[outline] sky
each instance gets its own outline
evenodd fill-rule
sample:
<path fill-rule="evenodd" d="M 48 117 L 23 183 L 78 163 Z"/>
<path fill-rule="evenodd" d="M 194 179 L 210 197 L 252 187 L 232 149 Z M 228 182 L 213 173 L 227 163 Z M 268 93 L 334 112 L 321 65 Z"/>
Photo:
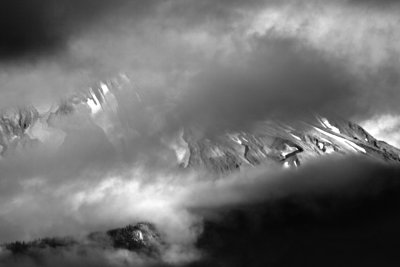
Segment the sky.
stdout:
<path fill-rule="evenodd" d="M 192 113 L 206 104 L 210 106 L 210 111 L 215 113 L 221 98 L 226 98 L 226 105 L 235 106 L 231 111 L 243 114 L 242 120 L 250 120 L 242 109 L 254 109 L 247 111 L 254 117 L 267 113 L 295 113 L 306 105 L 312 108 L 333 111 L 350 118 L 362 119 L 397 111 L 397 59 L 399 51 L 395 44 L 399 38 L 396 2 L 358 1 L 248 1 L 244 3 L 237 1 L 112 1 L 55 1 L 35 0 L 24 4 L 3 0 L 1 22 L 4 33 L 0 39 L 2 92 L 7 100 L 2 102 L 1 107 L 28 102 L 35 104 L 51 100 L 56 101 L 78 87 L 84 87 L 92 81 L 122 71 L 131 74 L 142 87 L 169 95 L 181 95 L 176 101 L 188 102 L 199 99 L 198 107 L 194 107 Z M 241 90 L 245 83 L 248 93 Z"/>
<path fill-rule="evenodd" d="M 1 2 L 1 24 L 3 34 L 0 39 L 0 78 L 2 82 L 0 107 L 31 105 L 47 107 L 81 88 L 85 88 L 97 81 L 121 72 L 127 73 L 143 91 L 150 92 L 155 105 L 175 106 L 170 112 L 179 125 L 195 119 L 203 127 L 213 129 L 219 125 L 226 127 L 245 127 L 255 121 L 269 117 L 278 116 L 295 119 L 310 111 L 315 112 L 333 113 L 358 122 L 382 116 L 398 114 L 398 61 L 399 49 L 396 45 L 399 36 L 397 11 L 399 7 L 396 1 L 278 1 L 251 0 L 244 3 L 237 1 L 136 1 L 120 0 L 111 2 L 106 0 L 64 1 L 35 0 L 25 4 L 9 0 Z M 386 135 L 388 140 L 397 145 L 396 138 Z"/>
<path fill-rule="evenodd" d="M 167 163 L 175 156 L 163 146 L 181 127 L 194 126 L 211 136 L 226 130 L 243 130 L 262 120 L 276 118 L 292 121 L 303 119 L 313 113 L 337 115 L 360 124 L 375 137 L 400 147 L 400 110 L 399 77 L 400 5 L 397 1 L 359 0 L 281 0 L 146 0 L 36 0 L 26 1 L 2 0 L 0 6 L 0 109 L 32 105 L 41 109 L 48 108 L 74 93 L 89 87 L 99 81 L 124 73 L 130 78 L 136 91 L 141 92 L 145 106 L 138 102 L 132 104 L 129 97 L 117 96 L 121 109 L 118 118 L 135 129 L 117 128 L 130 143 L 125 147 L 122 160 L 109 137 L 85 117 L 76 116 L 59 122 L 59 127 L 69 133 L 61 154 L 38 150 L 26 155 L 13 155 L 0 163 L 0 240 L 32 239 L 43 236 L 81 234 L 95 230 L 118 226 L 134 221 L 151 219 L 163 227 L 169 241 L 180 248 L 193 246 L 197 236 L 190 226 L 202 223 L 204 218 L 191 211 L 204 208 L 212 211 L 234 206 L 271 201 L 263 196 L 267 187 L 271 196 L 293 194 L 293 185 L 266 186 L 264 177 L 270 177 L 270 181 L 310 177 L 304 192 L 324 191 L 318 179 L 326 169 L 333 170 L 339 166 L 345 166 L 342 170 L 331 174 L 326 190 L 335 196 L 337 183 L 348 185 L 342 179 L 350 176 L 350 183 L 361 183 L 363 189 L 347 193 L 355 198 L 360 194 L 375 195 L 368 191 L 370 179 L 387 174 L 389 180 L 397 175 L 399 169 L 370 164 L 354 159 L 358 164 L 348 164 L 349 159 L 309 167 L 289 178 L 275 170 L 266 174 L 264 168 L 215 185 L 214 178 L 195 173 L 177 172 Z M 172 263 L 199 257 L 195 248 L 189 252 L 167 251 Z M 136 161 L 138 156 L 148 155 L 145 161 Z M 126 256 L 118 254 L 117 259 L 126 260 Z M 76 254 L 65 257 L 74 261 Z M 113 255 L 103 258 L 108 262 Z M 114 120 L 107 116 L 101 120 Z M 242 182 L 247 176 L 249 184 Z"/>

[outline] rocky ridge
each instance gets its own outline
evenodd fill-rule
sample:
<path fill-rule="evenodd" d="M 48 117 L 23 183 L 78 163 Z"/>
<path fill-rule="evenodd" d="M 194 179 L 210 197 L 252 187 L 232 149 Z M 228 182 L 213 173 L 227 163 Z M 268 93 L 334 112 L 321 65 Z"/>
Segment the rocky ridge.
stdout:
<path fill-rule="evenodd" d="M 340 118 L 326 118 L 320 115 L 316 115 L 307 121 L 291 122 L 285 123 L 281 121 L 272 120 L 260 122 L 251 129 L 247 129 L 243 131 L 230 131 L 210 137 L 202 134 L 201 129 L 191 128 L 184 128 L 176 132 L 175 138 L 165 145 L 176 153 L 177 165 L 184 168 L 202 168 L 213 172 L 222 173 L 229 172 L 261 164 L 280 164 L 284 167 L 297 167 L 309 160 L 327 154 L 360 154 L 381 160 L 395 162 L 400 161 L 400 150 L 388 144 L 373 137 L 359 125 Z M 136 129 L 132 129 L 132 123 L 128 126 L 118 117 L 118 112 L 122 107 L 121 103 L 125 98 L 129 100 L 129 104 L 137 106 L 145 112 L 146 106 L 140 94 L 131 81 L 126 75 L 120 74 L 114 78 L 94 84 L 93 86 L 69 96 L 42 114 L 34 107 L 14 108 L 0 111 L 0 155 L 4 157 L 8 151 L 41 144 L 54 143 L 56 147 L 61 145 L 67 133 L 58 126 L 57 122 L 75 114 L 79 115 L 105 133 L 110 142 L 116 147 L 121 146 L 120 141 L 124 139 L 126 134 L 137 133 Z"/>
<path fill-rule="evenodd" d="M 23 242 L 18 241 L 5 244 L 1 246 L 1 249 L 13 254 L 24 254 L 32 256 L 46 249 L 50 249 L 54 250 L 61 249 L 70 249 L 75 247 L 79 247 L 82 250 L 94 248 L 106 250 L 107 249 L 124 249 L 132 251 L 156 258 L 160 256 L 160 252 L 165 247 L 165 243 L 162 240 L 161 235 L 153 224 L 144 222 L 141 222 L 136 224 L 114 229 L 104 232 L 95 232 L 91 233 L 82 239 L 78 239 L 71 237 L 64 237 L 44 238 L 31 241 Z"/>

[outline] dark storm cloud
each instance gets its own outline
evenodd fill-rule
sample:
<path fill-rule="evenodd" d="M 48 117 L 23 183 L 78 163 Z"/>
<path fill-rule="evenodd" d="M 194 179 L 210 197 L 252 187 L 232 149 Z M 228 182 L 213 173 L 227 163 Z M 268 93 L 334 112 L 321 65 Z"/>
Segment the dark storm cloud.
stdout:
<path fill-rule="evenodd" d="M 330 207 L 326 210 L 318 208 L 318 199 L 325 199 L 329 202 L 332 197 L 332 205 L 338 204 L 340 208 L 345 208 L 340 200 L 362 202 L 364 197 L 371 198 L 382 195 L 387 191 L 399 189 L 400 184 L 397 178 L 400 174 L 400 167 L 395 164 L 389 164 L 364 157 L 355 155 L 344 157 L 336 155 L 323 157 L 306 164 L 300 169 L 284 171 L 269 167 L 261 167 L 250 170 L 246 173 L 231 174 L 230 179 L 218 181 L 213 184 L 204 183 L 192 189 L 193 193 L 189 190 L 184 205 L 192 209 L 212 208 L 221 209 L 243 205 L 278 201 L 288 198 L 299 199 L 299 203 L 311 208 L 310 212 L 331 212 Z M 316 199 L 315 207 L 312 202 Z"/>
<path fill-rule="evenodd" d="M 301 263 L 308 265 L 336 266 L 346 262 L 367 264 L 372 262 L 389 264 L 397 261 L 397 254 L 393 246 L 396 246 L 400 232 L 398 225 L 400 218 L 398 212 L 400 201 L 399 195 L 400 185 L 398 179 L 400 172 L 399 167 L 371 161 L 367 159 L 350 157 L 343 159 L 331 159 L 306 166 L 302 169 L 288 172 L 259 174 L 262 178 L 256 182 L 252 180 L 221 183 L 212 188 L 208 186 L 191 195 L 188 205 L 193 207 L 206 218 L 203 233 L 196 244 L 205 252 L 205 257 L 200 260 L 199 265 L 256 266 L 297 266 Z"/>
<path fill-rule="evenodd" d="M 92 0 L 74 1 L 60 0 L 53 1 L 47 0 L 17 1 L 4 0 L 0 5 L 0 31 L 0 77 L 3 97 L 0 106 L 8 106 L 36 104 L 50 104 L 78 89 L 88 85 L 92 82 L 121 71 L 134 73 L 139 79 L 143 72 L 151 77 L 155 76 L 170 79 L 169 74 L 188 71 L 188 64 L 193 66 L 203 60 L 196 50 L 208 50 L 208 47 L 200 48 L 184 42 L 190 40 L 187 33 L 198 29 L 203 32 L 212 31 L 214 35 L 230 29 L 229 23 L 243 19 L 243 14 L 238 14 L 238 9 L 247 6 L 237 2 L 230 4 L 221 2 L 215 10 L 211 1 L 189 1 L 132 1 L 124 0 L 110 1 L 104 0 L 96 1 Z M 170 87 L 169 83 L 163 87 Z"/>
<path fill-rule="evenodd" d="M 283 118 L 297 120 L 309 112 L 334 113 L 350 119 L 365 119 L 373 115 L 391 112 L 399 112 L 396 93 L 399 84 L 398 65 L 399 51 L 396 47 L 399 37 L 398 28 L 399 24 L 396 18 L 397 7 L 386 13 L 379 10 L 371 10 L 365 6 L 353 6 L 344 1 L 329 2 L 325 1 L 314 1 L 308 5 L 289 1 L 285 1 L 278 3 L 271 3 L 265 7 L 264 12 L 253 26 L 249 27 L 254 33 L 241 36 L 232 35 L 234 51 L 220 62 L 216 53 L 217 60 L 205 63 L 200 70 L 187 86 L 188 90 L 182 93 L 182 100 L 176 112 L 183 121 L 207 128 L 242 128 L 250 125 L 255 121 L 267 118 Z M 237 40 L 244 40 L 244 45 Z"/>
<path fill-rule="evenodd" d="M 11 58 L 23 56 L 37 56 L 46 55 L 65 49 L 69 40 L 72 35 L 84 32 L 94 24 L 99 23 L 106 19 L 108 15 L 116 13 L 123 7 L 128 6 L 132 17 L 138 17 L 147 12 L 147 8 L 151 6 L 153 1 L 145 1 L 147 2 L 120 0 L 112 1 L 102 0 L 98 1 L 92 0 L 85 0 L 81 1 L 75 0 L 70 1 L 66 0 L 42 0 L 20 1 L 5 0 L 0 3 L 0 57 Z"/>
<path fill-rule="evenodd" d="M 260 5 L 259 0 L 244 4 L 239 1 L 220 1 L 216 2 L 210 1 L 141 1 L 117 0 L 113 1 L 105 0 L 42 0 L 20 1 L 5 0 L 0 3 L 0 56 L 9 59 L 27 56 L 38 57 L 64 51 L 67 47 L 70 39 L 76 35 L 85 34 L 94 29 L 108 29 L 112 31 L 114 27 L 125 20 L 136 21 L 153 16 L 157 11 L 157 7 L 166 6 L 165 10 L 169 21 L 176 18 L 180 21 L 184 20 L 193 25 L 204 22 L 205 17 L 216 21 L 232 18 L 234 9 L 245 8 L 256 4 Z M 179 28 L 185 24 L 174 24 Z"/>
<path fill-rule="evenodd" d="M 194 78 L 187 93 L 183 95 L 183 100 L 177 111 L 187 123 L 200 124 L 200 128 L 215 127 L 223 131 L 229 129 L 239 130 L 251 126 L 254 122 L 269 118 L 296 120 L 309 116 L 313 112 L 326 114 L 338 112 L 345 116 L 353 113 L 353 101 L 357 96 L 357 92 L 353 90 L 354 80 L 347 72 L 342 70 L 340 64 L 317 51 L 303 46 L 297 39 L 281 39 L 277 37 L 267 35 L 262 37 L 254 37 L 251 41 L 251 51 L 235 55 L 233 60 L 224 66 L 215 64 Z"/>
<path fill-rule="evenodd" d="M 367 116 L 376 112 L 384 113 L 391 108 L 395 109 L 397 98 L 385 96 L 394 94 L 398 82 L 396 56 L 399 52 L 395 45 L 398 34 L 394 15 L 371 11 L 363 6 L 353 6 L 344 1 L 329 2 L 317 1 L 307 4 L 291 1 L 129 1 L 125 0 L 111 1 L 65 1 L 34 0 L 26 3 L 9 1 L 4 1 L 1 17 L 4 33 L 0 39 L 5 55 L 18 56 L 31 55 L 35 57 L 50 53 L 55 57 L 30 64 L 14 66 L 2 66 L 4 84 L 2 88 L 8 100 L 0 106 L 7 104 L 52 101 L 92 81 L 120 71 L 128 72 L 136 79 L 145 82 L 144 90 L 153 90 L 158 97 L 161 106 L 171 100 L 170 95 L 184 95 L 183 105 L 190 106 L 192 102 L 194 109 L 183 107 L 177 117 L 186 117 L 191 120 L 195 117 L 215 117 L 220 125 L 220 119 L 232 120 L 227 124 L 262 119 L 263 111 L 267 115 L 302 113 L 304 109 L 332 111 L 334 105 L 344 117 Z M 197 101 L 210 109 L 203 112 Z M 367 108 L 372 100 L 376 102 L 375 106 Z"/>
<path fill-rule="evenodd" d="M 55 6 L 51 5 L 52 1 L 18 1 L 6 0 L 1 2 L 0 7 L 0 30 L 1 34 L 0 41 L 1 56 L 14 55 L 27 50 L 43 50 L 58 45 L 62 38 L 59 34 L 51 29 L 57 23 L 55 11 Z"/>

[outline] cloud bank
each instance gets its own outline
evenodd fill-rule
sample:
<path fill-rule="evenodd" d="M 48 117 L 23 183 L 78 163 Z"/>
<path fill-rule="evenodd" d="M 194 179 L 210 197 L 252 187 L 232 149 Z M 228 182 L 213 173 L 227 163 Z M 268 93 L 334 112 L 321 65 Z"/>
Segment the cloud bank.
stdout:
<path fill-rule="evenodd" d="M 369 160 L 363 157 L 335 157 L 323 159 L 305 166 L 301 169 L 284 171 L 278 169 L 262 167 L 215 180 L 196 173 L 175 173 L 168 176 L 164 172 L 151 174 L 158 177 L 151 183 L 145 183 L 146 174 L 137 169 L 130 172 L 129 180 L 122 176 L 106 177 L 96 183 L 89 176 L 83 175 L 75 182 L 60 181 L 57 186 L 42 182 L 27 179 L 17 198 L 2 198 L 2 239 L 29 238 L 41 236 L 64 235 L 90 232 L 95 229 L 100 230 L 133 222 L 146 220 L 155 223 L 167 242 L 173 245 L 171 249 L 164 252 L 163 259 L 166 264 L 184 264 L 188 262 L 220 262 L 235 258 L 241 253 L 220 254 L 215 235 L 223 237 L 219 242 L 232 239 L 238 242 L 225 241 L 227 246 L 252 254 L 262 260 L 270 260 L 258 254 L 261 247 L 268 246 L 282 247 L 277 240 L 280 235 L 276 233 L 269 239 L 259 240 L 250 247 L 244 241 L 258 234 L 262 237 L 271 231 L 285 231 L 288 222 L 295 227 L 305 222 L 321 228 L 320 223 L 333 222 L 342 222 L 349 214 L 362 214 L 353 216 L 349 219 L 356 221 L 362 226 L 371 224 L 376 216 L 385 220 L 386 216 L 397 215 L 392 211 L 398 204 L 397 197 L 388 204 L 386 199 L 397 194 L 399 186 L 397 179 L 400 169 L 396 166 Z M 107 266 L 122 266 L 127 260 L 148 266 L 153 264 L 151 260 L 127 251 L 106 251 L 94 249 L 87 250 L 84 254 L 74 251 L 46 252 L 39 264 L 51 266 L 53 261 L 68 266 L 73 263 L 100 264 Z M 32 258 L 23 256 L 9 266 L 23 266 L 24 260 L 33 265 Z M 301 234 L 293 228 L 293 238 L 301 238 Z M 241 224 L 240 216 L 245 216 L 246 225 Z M 224 226 L 232 229 L 232 233 L 225 233 Z M 10 261 L 9 257 L 3 252 L 3 260 Z M 249 236 L 241 232 L 257 231 Z M 213 252 L 221 256 L 214 259 Z M 361 237 L 355 236 L 354 243 Z M 277 252 L 273 249 L 267 255 Z M 365 213 L 369 209 L 373 214 Z M 210 228 L 214 223 L 216 228 Z M 263 225 L 268 228 L 259 228 Z"/>

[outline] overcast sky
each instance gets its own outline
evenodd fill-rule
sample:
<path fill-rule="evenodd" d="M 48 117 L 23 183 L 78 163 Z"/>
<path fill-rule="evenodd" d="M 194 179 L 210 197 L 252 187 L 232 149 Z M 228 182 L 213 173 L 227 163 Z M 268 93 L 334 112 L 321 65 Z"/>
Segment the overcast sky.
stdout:
<path fill-rule="evenodd" d="M 306 109 L 332 111 L 349 118 L 362 119 L 383 114 L 399 112 L 398 75 L 399 38 L 398 15 L 399 7 L 396 1 L 269 1 L 253 0 L 244 2 L 223 0 L 213 1 L 133 1 L 123 0 L 111 1 L 103 0 L 99 1 L 35 0 L 24 3 L 7 0 L 1 2 L 0 73 L 2 99 L 0 103 L 1 107 L 24 103 L 41 104 L 54 101 L 79 87 L 84 87 L 94 81 L 122 71 L 129 73 L 140 86 L 174 98 L 159 98 L 159 102 L 174 101 L 178 104 L 177 111 L 182 120 L 198 115 L 198 109 L 217 115 L 216 119 L 235 119 L 234 125 L 275 113 L 291 116 Z"/>

